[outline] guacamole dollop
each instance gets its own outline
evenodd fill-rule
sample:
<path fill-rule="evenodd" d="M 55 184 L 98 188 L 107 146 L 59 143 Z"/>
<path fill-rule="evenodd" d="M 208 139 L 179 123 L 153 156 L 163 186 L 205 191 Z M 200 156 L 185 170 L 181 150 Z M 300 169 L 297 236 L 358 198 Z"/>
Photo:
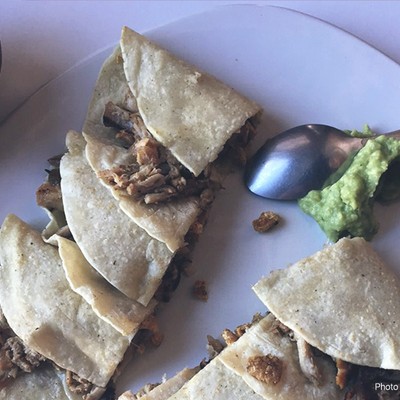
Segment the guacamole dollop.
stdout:
<path fill-rule="evenodd" d="M 350 161 L 349 166 L 331 179 L 329 184 L 321 190 L 314 190 L 310 192 L 303 198 L 298 201 L 301 209 L 315 219 L 331 241 L 335 242 L 343 236 L 360 236 L 369 241 L 378 230 L 378 224 L 373 215 L 374 197 L 381 177 L 387 170 L 392 161 L 400 156 L 400 141 L 383 135 L 369 141 Z"/>

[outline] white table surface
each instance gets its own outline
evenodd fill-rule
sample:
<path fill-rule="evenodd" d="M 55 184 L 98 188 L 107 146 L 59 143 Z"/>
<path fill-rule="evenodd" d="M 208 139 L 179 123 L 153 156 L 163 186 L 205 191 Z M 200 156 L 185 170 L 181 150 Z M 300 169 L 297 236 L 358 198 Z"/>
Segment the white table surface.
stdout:
<path fill-rule="evenodd" d="M 0 78 L 0 122 L 4 119 L 27 98 L 42 86 L 93 53 L 118 41 L 121 25 L 127 25 L 142 33 L 148 30 L 184 17 L 227 4 L 255 4 L 261 6 L 274 5 L 293 9 L 320 18 L 349 32 L 369 43 L 396 61 L 400 63 L 400 48 L 398 44 L 400 37 L 400 1 L 230 1 L 63 1 L 40 1 L 0 0 L 0 39 L 2 44 L 3 62 Z"/>

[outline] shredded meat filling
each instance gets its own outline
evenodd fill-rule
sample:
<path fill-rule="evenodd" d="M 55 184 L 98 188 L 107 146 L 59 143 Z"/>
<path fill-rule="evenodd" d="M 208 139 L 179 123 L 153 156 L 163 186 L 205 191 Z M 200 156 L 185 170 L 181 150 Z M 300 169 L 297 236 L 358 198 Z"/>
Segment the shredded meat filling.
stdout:
<path fill-rule="evenodd" d="M 141 398 L 149 394 L 152 390 L 161 385 L 160 381 L 159 383 L 153 383 L 147 384 L 140 389 L 136 394 L 132 395 L 133 396 L 128 398 L 130 399 L 134 399 L 136 400 Z"/>
<path fill-rule="evenodd" d="M 300 367 L 303 373 L 314 385 L 318 386 L 321 384 L 322 376 L 321 372 L 314 356 L 312 347 L 303 339 L 297 336 L 296 335 L 296 340 L 298 351 Z"/>
<path fill-rule="evenodd" d="M 119 129 L 122 134 L 120 138 L 123 140 L 127 140 L 125 144 L 129 145 L 135 143 L 135 135 L 140 138 L 147 137 L 151 136 L 144 124 L 144 123 L 138 112 L 131 112 L 120 107 L 111 102 L 108 102 L 105 107 L 103 118 L 103 122 L 105 126 L 113 127 Z"/>
<path fill-rule="evenodd" d="M 336 383 L 339 387 L 340 389 L 344 389 L 347 384 L 349 379 L 349 375 L 351 371 L 351 364 L 337 358 L 336 362 L 337 372 L 336 379 Z"/>
<path fill-rule="evenodd" d="M 61 155 L 57 155 L 47 160 L 52 168 L 46 171 L 48 175 L 46 181 L 41 185 L 39 187 L 36 192 L 36 201 L 38 205 L 51 211 L 56 210 L 63 210 L 62 198 L 61 191 L 60 183 L 61 179 L 59 167 L 61 158 Z"/>
<path fill-rule="evenodd" d="M 103 117 L 103 124 L 118 129 L 116 136 L 122 146 L 130 150 L 135 157 L 136 162 L 131 165 L 122 165 L 111 170 L 103 170 L 99 176 L 116 189 L 122 191 L 128 196 L 148 204 L 154 204 L 166 202 L 173 199 L 191 196 L 200 196 L 202 206 L 206 207 L 212 201 L 215 190 L 220 188 L 220 184 L 211 178 L 212 170 L 211 166 L 207 167 L 197 178 L 173 156 L 168 149 L 155 140 L 145 126 L 141 117 L 138 112 L 130 112 L 110 102 L 106 105 Z M 238 155 L 243 164 L 245 160 L 244 149 L 254 134 L 254 126 L 248 121 L 239 133 L 232 136 L 227 145 L 227 151 Z"/>
<path fill-rule="evenodd" d="M 81 396 L 83 400 L 88 400 L 101 397 L 102 400 L 111 399 L 115 396 L 110 397 L 110 395 L 113 391 L 113 387 L 105 388 L 99 387 L 95 385 L 87 380 L 80 377 L 76 374 L 71 371 L 67 370 L 66 373 L 66 383 L 70 391 L 75 394 Z"/>
<path fill-rule="evenodd" d="M 221 335 L 225 342 L 227 346 L 229 346 L 234 343 L 238 340 L 239 336 L 237 335 L 229 329 L 224 329 Z"/>
<path fill-rule="evenodd" d="M 18 367 L 25 372 L 32 372 L 34 368 L 38 367 L 41 362 L 45 361 L 45 357 L 33 350 L 25 346 L 21 340 L 17 337 L 10 337 L 6 342 L 3 348 L 4 348 L 5 353 L 12 363 Z"/>
<path fill-rule="evenodd" d="M 160 346 L 163 340 L 164 336 L 160 330 L 158 324 L 154 315 L 150 315 L 148 318 L 141 323 L 140 328 L 141 330 L 145 330 L 149 332 L 150 336 L 150 342 L 152 345 L 157 347 Z"/>
<path fill-rule="evenodd" d="M 46 360 L 42 355 L 25 346 L 23 342 L 18 337 L 13 335 L 11 331 L 5 330 L 0 331 L 0 382 L 9 379 L 16 378 L 20 372 L 25 372 L 30 373 L 42 363 Z"/>
<path fill-rule="evenodd" d="M 212 359 L 216 357 L 217 355 L 221 353 L 224 348 L 224 346 L 219 340 L 214 338 L 210 335 L 207 335 L 207 348 L 210 359 Z"/>
<path fill-rule="evenodd" d="M 71 371 L 66 371 L 66 382 L 68 386 L 68 387 L 73 393 L 82 395 L 88 393 L 92 390 L 94 385 L 90 382 L 86 380 L 81 378 L 76 374 Z"/>
<path fill-rule="evenodd" d="M 36 192 L 36 200 L 38 205 L 51 211 L 56 210 L 62 210 L 63 208 L 62 202 L 61 189 L 59 184 L 52 183 L 48 180 L 40 185 Z"/>
<path fill-rule="evenodd" d="M 177 252 L 174 257 L 172 261 L 168 267 L 164 275 L 160 285 L 155 293 L 154 297 L 157 301 L 166 303 L 170 301 L 173 293 L 178 286 L 181 278 L 181 275 L 189 262 L 190 264 L 189 254 L 189 250 L 186 246 Z"/>
<path fill-rule="evenodd" d="M 272 325 L 272 331 L 279 334 L 283 336 L 288 335 L 292 340 L 294 335 L 292 330 L 282 323 L 282 322 L 275 318 Z"/>
<path fill-rule="evenodd" d="M 29 348 L 24 344 L 20 338 L 16 336 L 8 326 L 5 320 L 0 318 L 1 322 L 0 327 L 0 388 L 6 386 L 12 380 L 16 378 L 22 373 L 32 373 L 36 368 L 40 368 L 44 363 L 49 361 L 44 356 Z M 83 399 L 98 398 L 106 389 L 100 388 L 85 380 L 70 371 L 66 371 L 66 382 L 71 392 L 81 395 Z M 54 364 L 55 369 L 59 367 Z M 0 310 L 0 316 L 2 315 Z"/>

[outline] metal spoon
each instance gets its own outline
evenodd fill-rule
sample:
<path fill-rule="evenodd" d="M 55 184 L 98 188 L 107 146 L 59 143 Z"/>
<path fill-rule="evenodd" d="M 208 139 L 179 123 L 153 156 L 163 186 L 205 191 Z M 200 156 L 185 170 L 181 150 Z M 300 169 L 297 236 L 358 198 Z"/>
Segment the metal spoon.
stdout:
<path fill-rule="evenodd" d="M 319 124 L 310 124 L 296 127 L 288 130 L 268 140 L 248 162 L 245 173 L 245 182 L 250 191 L 265 198 L 281 200 L 294 200 L 303 197 L 311 190 L 321 188 L 328 177 L 353 153 L 360 149 L 370 139 L 352 137 L 333 127 Z M 400 130 L 386 134 L 396 138 L 400 140 Z"/>

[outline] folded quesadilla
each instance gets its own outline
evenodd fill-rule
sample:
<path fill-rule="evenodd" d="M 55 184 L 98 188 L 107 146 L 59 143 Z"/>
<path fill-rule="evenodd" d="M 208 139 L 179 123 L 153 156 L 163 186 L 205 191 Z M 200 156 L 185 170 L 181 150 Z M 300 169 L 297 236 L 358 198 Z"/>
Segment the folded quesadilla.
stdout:
<path fill-rule="evenodd" d="M 85 155 L 86 142 L 80 133 L 70 131 L 66 139 L 68 151 L 61 159 L 60 167 L 62 200 L 66 220 L 70 231 L 76 243 L 89 264 L 116 288 L 129 298 L 147 306 L 157 290 L 166 271 L 174 255 L 163 243 L 151 237 L 134 222 L 127 217 L 119 208 L 118 203 L 97 178 L 95 174 L 88 164 Z"/>
<path fill-rule="evenodd" d="M 139 397 L 143 400 L 162 400 L 167 399 L 174 394 L 188 381 L 201 370 L 199 366 L 194 368 L 186 368 L 181 371 L 171 378 L 166 380 L 162 383 L 153 385 L 146 385 L 140 392 L 135 395 L 128 391 L 122 394 L 118 399 L 121 400 L 131 400 L 135 399 Z"/>
<path fill-rule="evenodd" d="M 37 191 L 38 204 L 49 214 L 50 222 L 41 234 L 14 215 L 8 215 L 0 229 L 0 306 L 6 322 L 0 326 L 0 399 L 96 400 L 103 395 L 120 370 L 124 357 L 140 344 L 145 331 L 156 332 L 153 311 L 160 298 L 166 300 L 179 280 L 179 268 L 190 245 L 202 230 L 208 209 L 234 159 L 244 162 L 246 146 L 253 135 L 260 111 L 259 106 L 210 75 L 181 60 L 130 29 L 124 27 L 120 43 L 101 70 L 88 111 L 83 134 L 67 133 L 67 153 L 51 160 L 52 169 L 47 180 Z M 171 394 L 198 370 L 185 371 L 168 384 Z"/>
<path fill-rule="evenodd" d="M 215 161 L 219 155 L 243 154 L 243 149 L 254 132 L 254 125 L 260 111 L 259 106 L 208 74 L 178 58 L 141 35 L 125 27 L 118 47 L 104 64 L 99 76 L 83 129 L 87 142 L 86 155 L 90 164 L 102 181 L 119 201 L 122 210 L 151 236 L 165 243 L 172 252 L 185 245 L 186 233 L 212 201 L 215 190 L 220 186 L 220 174 L 215 167 Z"/>
<path fill-rule="evenodd" d="M 45 358 L 99 388 L 105 387 L 138 329 L 151 329 L 152 323 L 146 328 L 146 319 L 153 310 L 159 299 L 167 299 L 179 279 L 179 266 L 185 257 L 187 242 L 192 242 L 202 230 L 207 209 L 211 203 L 234 154 L 243 156 L 244 148 L 253 134 L 258 106 L 210 76 L 181 61 L 134 32 L 124 28 L 120 45 L 105 63 L 100 74 L 89 109 L 83 135 L 70 131 L 66 137 L 67 153 L 53 160 L 48 179 L 37 191 L 38 204 L 46 210 L 51 220 L 42 234 L 44 241 L 16 216 L 8 216 L 2 227 L 2 251 L 6 267 L 2 269 L 14 291 L 0 300 L 12 328 L 23 342 Z M 20 262 L 25 272 L 25 261 L 18 258 L 19 245 L 27 238 L 32 241 L 38 258 L 32 257 L 42 277 L 30 287 L 32 303 L 20 305 L 19 291 L 24 287 L 25 275 L 13 273 L 9 265 Z M 11 307 L 21 306 L 21 312 L 33 312 L 36 317 L 23 321 L 10 314 Z M 218 160 L 211 165 L 219 153 L 231 154 L 228 163 Z M 80 330 L 87 323 L 93 328 L 86 333 L 86 339 Z M 50 277 L 46 274 L 54 263 L 58 271 Z M 168 102 L 159 107 L 160 93 Z M 149 57 L 158 58 L 158 64 L 150 61 Z M 102 350 L 97 348 L 99 340 L 104 344 Z M 97 340 L 90 342 L 98 329 Z M 68 298 L 57 297 L 60 291 Z M 35 270 L 29 270 L 32 281 Z M 53 296 L 60 302 L 51 303 Z"/>
<path fill-rule="evenodd" d="M 386 398 L 399 399 L 400 391 L 386 393 L 384 397 L 374 383 L 400 383 L 400 338 L 399 334 L 400 316 L 400 279 L 384 263 L 367 242 L 361 238 L 343 238 L 334 245 L 328 246 L 312 256 L 298 262 L 286 269 L 273 271 L 270 275 L 257 283 L 254 288 L 255 292 L 277 319 L 293 332 L 295 338 L 329 356 L 336 362 L 338 371 L 336 380 L 339 386 L 347 390 L 346 399 L 376 399 Z"/>
<path fill-rule="evenodd" d="M 36 369 L 33 373 L 23 373 L 10 384 L 0 390 L 0 400 L 39 400 L 43 399 L 54 400 L 78 400 L 78 397 L 71 397 L 71 395 L 66 392 L 63 383 L 63 377 L 58 376 L 54 368 L 48 367 Z"/>
<path fill-rule="evenodd" d="M 43 241 L 41 235 L 14 215 L 9 215 L 2 224 L 0 235 L 0 306 L 12 333 L 10 335 L 17 343 L 19 350 L 10 350 L 14 354 L 25 353 L 29 362 L 32 351 L 35 355 L 32 370 L 44 361 L 50 361 L 69 374 L 69 380 L 73 381 L 75 376 L 77 381 L 85 385 L 86 395 L 93 391 L 104 390 L 122 360 L 131 342 L 133 335 L 125 336 L 112 327 L 109 323 L 98 317 L 89 304 L 69 287 L 57 248 Z M 5 380 L 14 375 L 8 371 Z M 37 378 L 27 378 L 27 384 Z M 25 345 L 30 352 L 23 350 Z"/>
<path fill-rule="evenodd" d="M 295 342 L 280 326 L 278 322 L 271 313 L 247 328 L 246 332 L 225 348 L 192 378 L 186 381 L 181 381 L 182 386 L 172 395 L 169 380 L 149 392 L 143 396 L 137 397 L 128 392 L 121 395 L 120 400 L 129 400 L 139 398 L 145 400 L 199 400 L 203 399 L 230 400 L 242 400 L 283 399 L 287 400 L 308 399 L 338 399 L 341 391 L 335 384 L 335 365 L 323 356 L 319 356 L 317 361 L 321 369 L 321 385 L 316 385 L 307 378 L 302 371 Z"/>
<path fill-rule="evenodd" d="M 109 399 L 114 390 L 111 386 L 107 389 L 94 386 L 89 382 L 77 377 L 72 371 L 66 371 L 60 368 L 40 354 L 25 345 L 20 338 L 16 336 L 9 326 L 0 308 L 0 399 L 11 400 L 82 400 L 83 396 L 87 400 L 96 400 L 101 397 L 104 400 Z"/>
<path fill-rule="evenodd" d="M 136 333 L 142 322 L 151 314 L 155 307 L 156 302 L 153 298 L 146 307 L 139 303 L 127 297 L 103 278 L 87 261 L 84 257 L 78 246 L 75 242 L 62 237 L 57 237 L 59 252 L 67 279 L 72 290 L 81 295 L 92 308 L 97 315 L 112 325 L 117 331 L 126 336 Z"/>

